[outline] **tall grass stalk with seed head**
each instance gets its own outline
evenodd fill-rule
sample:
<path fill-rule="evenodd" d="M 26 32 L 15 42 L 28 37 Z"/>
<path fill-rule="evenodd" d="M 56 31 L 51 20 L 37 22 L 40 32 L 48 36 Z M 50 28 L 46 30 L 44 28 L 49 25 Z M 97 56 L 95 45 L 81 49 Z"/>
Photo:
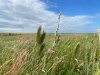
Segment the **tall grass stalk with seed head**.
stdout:
<path fill-rule="evenodd" d="M 98 33 L 99 41 L 100 43 L 100 26 L 98 29 Z"/>
<path fill-rule="evenodd" d="M 60 39 L 60 35 L 58 34 L 59 28 L 61 17 L 61 12 L 58 17 L 58 23 L 55 33 L 55 39 L 53 45 L 53 47 L 57 44 Z"/>
<path fill-rule="evenodd" d="M 23 51 L 16 60 L 14 64 L 13 64 L 11 69 L 8 75 L 17 75 L 18 72 L 23 65 L 24 62 L 26 62 L 27 56 L 27 52 L 25 51 Z"/>

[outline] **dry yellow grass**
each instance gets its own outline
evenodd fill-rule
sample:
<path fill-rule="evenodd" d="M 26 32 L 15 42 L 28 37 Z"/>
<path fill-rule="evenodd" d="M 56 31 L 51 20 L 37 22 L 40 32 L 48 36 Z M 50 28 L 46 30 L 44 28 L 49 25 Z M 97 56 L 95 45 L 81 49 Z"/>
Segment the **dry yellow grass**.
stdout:
<path fill-rule="evenodd" d="M 8 75 L 17 75 L 17 73 L 24 63 L 26 61 L 27 57 L 27 53 L 28 52 L 25 51 L 21 52 L 21 53 L 17 59 L 16 60 L 14 64 L 13 64 L 11 69 Z"/>

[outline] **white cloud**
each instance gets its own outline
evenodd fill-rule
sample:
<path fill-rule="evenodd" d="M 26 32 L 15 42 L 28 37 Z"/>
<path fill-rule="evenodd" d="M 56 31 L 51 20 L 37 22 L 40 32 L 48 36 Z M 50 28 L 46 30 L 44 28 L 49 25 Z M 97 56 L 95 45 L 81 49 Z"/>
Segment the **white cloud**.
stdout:
<path fill-rule="evenodd" d="M 0 28 L 2 31 L 7 32 L 35 32 L 38 26 L 41 25 L 42 25 L 42 27 L 46 30 L 44 31 L 51 32 L 55 32 L 56 26 L 57 26 L 57 22 L 58 14 L 52 11 L 49 11 L 48 8 L 50 6 L 45 5 L 47 4 L 39 0 L 0 0 Z M 92 17 L 87 15 L 83 15 L 69 16 L 62 15 L 60 28 L 60 32 L 78 32 L 78 31 L 80 32 L 84 26 L 89 25 L 91 23 L 91 19 Z M 75 28 L 79 28 L 78 30 Z"/>

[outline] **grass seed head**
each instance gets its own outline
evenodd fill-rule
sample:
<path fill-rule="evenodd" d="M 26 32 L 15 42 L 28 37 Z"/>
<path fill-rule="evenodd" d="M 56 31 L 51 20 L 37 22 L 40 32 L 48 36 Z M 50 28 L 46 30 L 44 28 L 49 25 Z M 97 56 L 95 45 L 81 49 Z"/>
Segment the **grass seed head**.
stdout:
<path fill-rule="evenodd" d="M 49 55 L 51 55 L 55 52 L 53 50 L 49 48 L 47 51 L 48 56 Z"/>
<path fill-rule="evenodd" d="M 25 51 L 23 51 L 16 60 L 11 69 L 9 75 L 17 75 L 18 70 L 20 69 L 27 58 L 27 52 Z"/>

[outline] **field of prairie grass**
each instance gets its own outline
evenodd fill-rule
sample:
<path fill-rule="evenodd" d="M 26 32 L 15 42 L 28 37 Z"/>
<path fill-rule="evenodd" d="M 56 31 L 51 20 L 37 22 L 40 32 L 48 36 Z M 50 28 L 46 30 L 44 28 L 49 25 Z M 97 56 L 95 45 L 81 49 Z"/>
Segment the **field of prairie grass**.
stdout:
<path fill-rule="evenodd" d="M 37 34 L 27 34 L 5 35 L 0 35 L 0 75 L 100 75 L 100 46 L 99 39 L 97 34 L 57 34 L 60 36 L 55 36 L 55 34 L 45 34 L 45 32 L 42 32 L 41 34 L 41 30 L 38 30 Z"/>

